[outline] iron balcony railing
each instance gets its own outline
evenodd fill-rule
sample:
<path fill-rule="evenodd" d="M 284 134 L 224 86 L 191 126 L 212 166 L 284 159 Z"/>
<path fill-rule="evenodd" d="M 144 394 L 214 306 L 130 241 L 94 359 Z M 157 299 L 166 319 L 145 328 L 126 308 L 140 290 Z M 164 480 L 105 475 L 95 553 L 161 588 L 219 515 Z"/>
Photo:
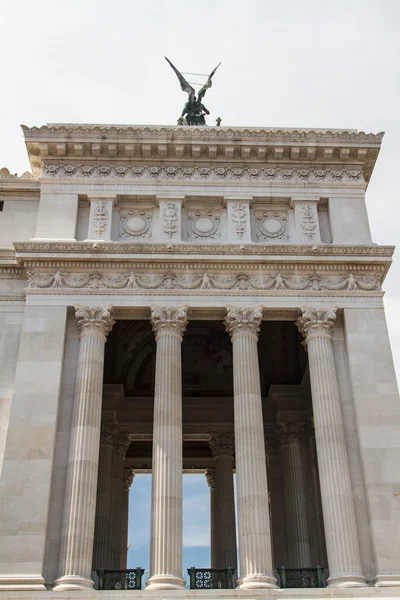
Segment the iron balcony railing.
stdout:
<path fill-rule="evenodd" d="M 301 568 L 295 569 L 282 566 L 277 569 L 280 581 L 279 582 L 281 588 L 321 588 L 326 587 L 323 568 L 319 566 L 315 568 Z"/>
<path fill-rule="evenodd" d="M 235 570 L 234 568 L 214 569 L 198 568 L 192 567 L 187 570 L 190 577 L 190 589 L 234 589 L 235 585 L 234 576 Z"/>
<path fill-rule="evenodd" d="M 144 573 L 144 569 L 140 568 L 135 569 L 117 570 L 100 569 L 96 571 L 98 577 L 97 588 L 99 590 L 141 590 L 142 586 L 142 577 Z"/>

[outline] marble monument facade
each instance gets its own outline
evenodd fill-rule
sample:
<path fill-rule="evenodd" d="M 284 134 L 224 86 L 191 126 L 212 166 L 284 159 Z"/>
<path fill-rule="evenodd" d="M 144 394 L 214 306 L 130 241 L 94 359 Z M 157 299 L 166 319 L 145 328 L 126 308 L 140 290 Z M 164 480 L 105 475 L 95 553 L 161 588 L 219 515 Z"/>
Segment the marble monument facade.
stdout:
<path fill-rule="evenodd" d="M 0 590 L 14 598 L 32 596 L 106 595 L 92 589 L 95 569 L 126 569 L 128 496 L 135 473 L 152 473 L 150 574 L 144 590 L 128 594 L 161 597 L 189 596 L 182 573 L 182 473 L 204 472 L 210 487 L 211 533 L 211 566 L 236 569 L 237 590 L 213 590 L 213 596 L 277 597 L 277 567 L 325 567 L 328 587 L 311 590 L 313 597 L 400 597 L 400 405 L 382 300 L 382 286 L 394 249 L 372 243 L 364 198 L 383 136 L 348 130 L 281 130 L 262 128 L 63 125 L 23 128 L 32 171 L 19 177 L 0 170 L 0 292 L 1 296 L 0 471 Z M 283 589 L 278 595 L 295 598 L 295 590 Z M 237 486 L 235 518 L 234 472 Z"/>

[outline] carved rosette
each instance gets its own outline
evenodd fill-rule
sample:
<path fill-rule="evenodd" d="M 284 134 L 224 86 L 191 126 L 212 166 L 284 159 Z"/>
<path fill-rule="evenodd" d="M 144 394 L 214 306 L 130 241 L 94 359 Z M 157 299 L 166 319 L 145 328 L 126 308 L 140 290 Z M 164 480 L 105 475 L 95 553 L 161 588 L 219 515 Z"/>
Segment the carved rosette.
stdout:
<path fill-rule="evenodd" d="M 227 314 L 224 323 L 227 331 L 231 337 L 232 341 L 239 335 L 249 335 L 254 336 L 257 340 L 262 316 L 262 306 L 257 306 L 255 307 L 245 307 L 241 308 L 231 307 L 227 307 Z"/>
<path fill-rule="evenodd" d="M 188 322 L 187 315 L 187 311 L 186 307 L 151 307 L 151 321 L 156 340 L 157 341 L 158 337 L 162 335 L 176 335 L 181 342 Z"/>
<path fill-rule="evenodd" d="M 205 474 L 206 480 L 209 487 L 210 491 L 213 491 L 215 488 L 215 469 L 211 468 L 207 468 L 209 469 L 206 469 Z"/>
<path fill-rule="evenodd" d="M 305 427 L 305 421 L 290 422 L 280 421 L 278 423 L 279 429 L 279 433 L 281 446 L 292 444 L 296 444 L 300 442 L 300 434 L 304 431 Z"/>
<path fill-rule="evenodd" d="M 96 334 L 104 337 L 105 338 L 111 330 L 115 322 L 111 315 L 111 306 L 99 308 L 97 307 L 85 307 L 78 305 L 75 308 L 75 315 L 78 321 L 78 329 L 81 336 L 89 334 Z"/>
<path fill-rule="evenodd" d="M 129 468 L 130 469 L 124 469 L 123 476 L 123 486 L 125 491 L 129 492 L 130 489 L 135 476 L 135 473 L 133 469 Z"/>
<path fill-rule="evenodd" d="M 209 444 L 214 458 L 220 455 L 227 455 L 234 456 L 234 435 L 224 435 L 212 434 L 209 441 Z"/>
<path fill-rule="evenodd" d="M 302 314 L 299 318 L 296 323 L 297 328 L 303 335 L 307 344 L 310 339 L 316 336 L 326 336 L 331 337 L 332 330 L 336 319 L 336 308 L 329 309 L 325 310 L 321 309 L 315 309 L 303 307 L 301 308 Z"/>

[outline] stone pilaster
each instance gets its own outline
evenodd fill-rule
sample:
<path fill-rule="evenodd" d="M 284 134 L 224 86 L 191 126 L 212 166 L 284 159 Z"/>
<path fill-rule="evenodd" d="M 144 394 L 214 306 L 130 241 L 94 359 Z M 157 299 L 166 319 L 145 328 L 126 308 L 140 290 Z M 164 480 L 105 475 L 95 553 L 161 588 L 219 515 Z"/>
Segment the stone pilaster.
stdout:
<path fill-rule="evenodd" d="M 317 310 L 309 308 L 302 308 L 302 315 L 297 322 L 298 328 L 304 335 L 308 349 L 314 423 L 321 491 L 323 513 L 330 575 L 328 581 L 329 587 L 358 587 L 366 584 L 361 568 L 360 554 L 351 485 L 338 387 L 332 345 L 332 331 L 336 317 L 336 310 Z"/>
<path fill-rule="evenodd" d="M 114 323 L 110 315 L 110 308 L 93 308 L 77 306 L 75 312 L 80 333 L 80 343 L 73 413 L 70 440 L 68 465 L 59 566 L 60 577 L 56 582 L 55 589 L 62 590 L 84 589 L 93 587 L 91 576 L 98 470 L 104 359 L 104 347 L 106 338 Z"/>
<path fill-rule="evenodd" d="M 276 580 L 273 574 L 271 539 L 268 505 L 268 493 L 262 407 L 257 345 L 262 313 L 262 307 L 242 308 L 228 307 L 225 325 L 231 337 L 233 350 L 234 403 L 236 472 L 238 512 L 238 529 L 241 577 L 237 585 L 243 589 L 276 587 Z"/>
<path fill-rule="evenodd" d="M 102 423 L 101 429 L 97 493 L 96 507 L 95 528 L 93 552 L 93 569 L 106 568 L 111 568 L 110 545 L 110 519 L 112 480 L 112 440 L 115 429 L 115 425 L 113 421 Z"/>
<path fill-rule="evenodd" d="M 282 450 L 286 515 L 288 539 L 288 567 L 297 568 L 312 567 L 311 562 L 306 499 L 301 457 L 300 436 L 305 427 L 305 421 L 289 422 L 282 421 L 278 423 Z"/>
<path fill-rule="evenodd" d="M 127 568 L 128 537 L 129 515 L 129 495 L 131 487 L 135 474 L 133 470 L 130 468 L 128 469 L 124 469 L 123 480 L 122 505 L 121 508 L 121 534 L 120 538 L 121 543 L 120 550 L 120 562 L 119 569 L 123 570 Z"/>
<path fill-rule="evenodd" d="M 210 492 L 210 544 L 211 564 L 211 568 L 217 568 L 215 567 L 217 556 L 217 542 L 216 507 L 215 484 L 215 469 L 210 468 L 206 470 L 205 474 L 207 482 Z"/>
<path fill-rule="evenodd" d="M 286 559 L 287 553 L 287 538 L 283 483 L 283 473 L 281 452 L 279 436 L 276 432 L 271 432 L 265 435 L 267 462 L 267 472 L 269 491 L 271 515 L 271 536 L 274 560 L 273 563 L 275 567 L 282 566 L 288 564 Z"/>
<path fill-rule="evenodd" d="M 166 307 L 152 307 L 151 320 L 157 344 L 154 405 L 152 472 L 152 502 L 151 525 L 150 575 L 146 589 L 185 589 L 185 582 L 182 576 L 182 383 L 181 344 L 187 323 L 186 308 Z"/>
<path fill-rule="evenodd" d="M 216 534 L 216 545 L 215 568 L 224 568 L 231 567 L 237 569 L 236 527 L 235 516 L 235 506 L 233 476 L 234 450 L 234 438 L 230 435 L 220 435 L 212 434 L 210 441 L 210 445 L 213 455 L 215 463 L 215 494 Z"/>
<path fill-rule="evenodd" d="M 111 531 L 110 542 L 111 568 L 116 569 L 120 568 L 121 531 L 122 527 L 122 510 L 124 466 L 124 460 L 130 444 L 130 441 L 126 434 L 117 434 L 113 435 L 112 474 L 112 485 L 111 498 L 110 517 Z"/>

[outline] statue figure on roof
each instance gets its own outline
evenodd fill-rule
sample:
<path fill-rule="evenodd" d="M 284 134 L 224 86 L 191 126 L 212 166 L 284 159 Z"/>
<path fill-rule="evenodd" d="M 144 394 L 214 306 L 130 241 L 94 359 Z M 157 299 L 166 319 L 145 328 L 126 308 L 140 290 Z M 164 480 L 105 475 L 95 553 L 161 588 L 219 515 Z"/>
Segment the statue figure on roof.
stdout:
<path fill-rule="evenodd" d="M 212 78 L 221 63 L 211 72 L 206 82 L 199 91 L 197 99 L 195 90 L 166 56 L 165 58 L 175 72 L 181 85 L 182 90 L 188 94 L 188 100 L 185 104 L 181 115 L 178 121 L 178 125 L 201 126 L 206 126 L 205 115 L 211 114 L 202 103 L 202 101 L 206 92 L 212 85 Z"/>

